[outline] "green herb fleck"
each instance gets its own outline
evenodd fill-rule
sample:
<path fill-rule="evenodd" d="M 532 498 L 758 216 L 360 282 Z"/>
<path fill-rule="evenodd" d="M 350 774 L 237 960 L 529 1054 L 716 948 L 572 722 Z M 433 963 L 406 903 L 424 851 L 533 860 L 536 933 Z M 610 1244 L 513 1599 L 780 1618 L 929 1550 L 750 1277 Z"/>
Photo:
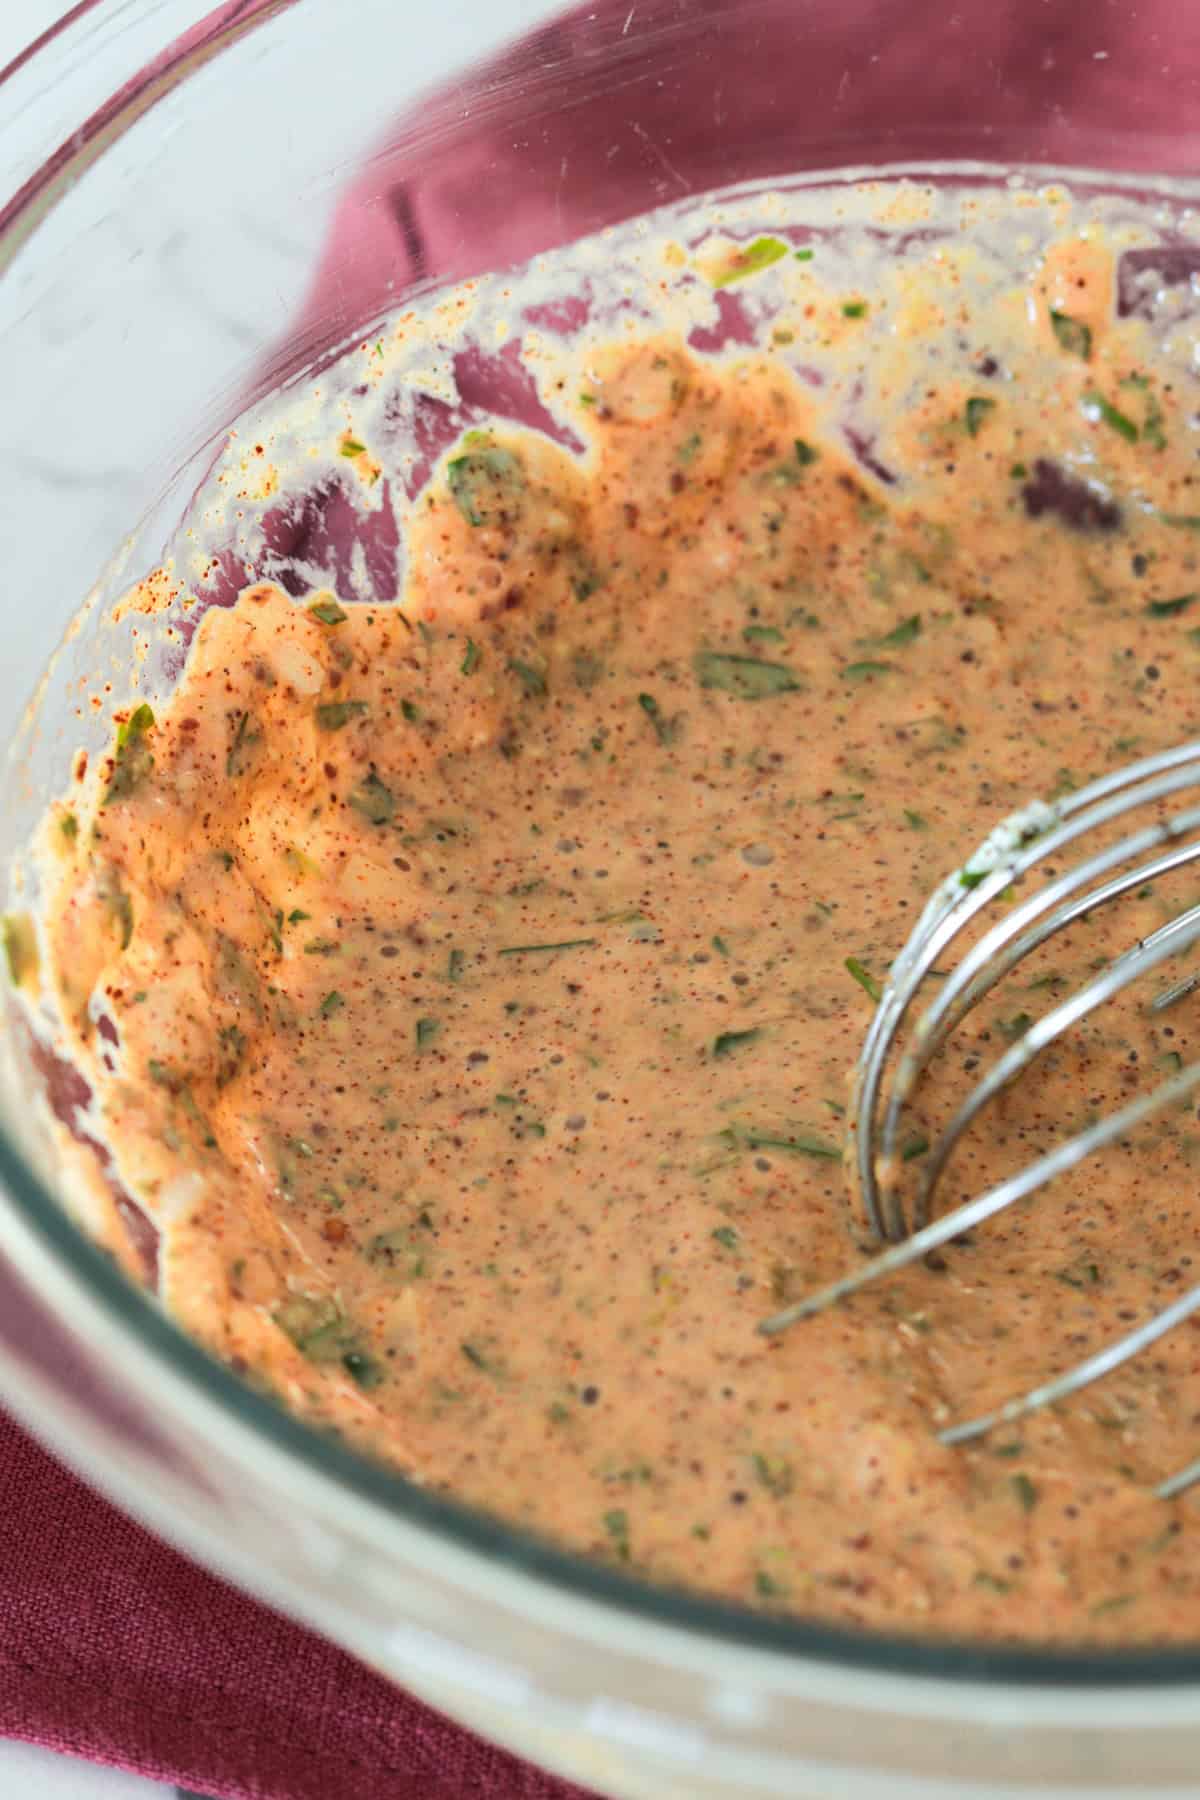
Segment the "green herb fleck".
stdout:
<path fill-rule="evenodd" d="M 858 640 L 863 644 L 873 648 L 884 649 L 902 648 L 912 643 L 920 635 L 922 626 L 921 615 L 917 614 L 909 617 L 899 623 L 887 633 L 881 636 Z M 854 665 L 870 668 L 873 665 Z M 882 664 L 877 666 L 882 668 L 891 666 Z"/>
<path fill-rule="evenodd" d="M 465 953 L 459 949 L 451 949 L 448 956 L 447 973 L 447 979 L 452 982 L 458 982 L 462 977 L 465 961 Z"/>
<path fill-rule="evenodd" d="M 226 775 L 231 779 L 246 773 L 250 760 L 247 753 L 261 740 L 261 734 L 255 727 L 251 715 L 247 710 L 237 713 L 233 737 L 226 759 Z"/>
<path fill-rule="evenodd" d="M 74 813 L 67 813 L 60 818 L 59 826 L 62 836 L 70 842 L 78 837 L 78 821 Z"/>
<path fill-rule="evenodd" d="M 907 822 L 913 830 L 922 831 L 928 828 L 927 820 L 919 813 L 905 807 L 904 815 Z"/>
<path fill-rule="evenodd" d="M 328 1018 L 333 1016 L 343 1008 L 345 1003 L 342 995 L 336 990 L 326 994 L 320 1004 L 319 1011 L 321 1017 Z"/>
<path fill-rule="evenodd" d="M 27 978 L 35 972 L 38 964 L 37 942 L 33 923 L 29 914 L 5 914 L 0 927 L 10 979 L 14 986 L 21 987 Z"/>
<path fill-rule="evenodd" d="M 598 941 L 594 938 L 589 937 L 544 944 L 531 944 L 506 947 L 499 950 L 499 956 L 513 956 L 534 953 L 550 953 L 594 946 Z"/>
<path fill-rule="evenodd" d="M 906 1162 L 917 1159 L 929 1150 L 929 1138 L 923 1134 L 914 1134 L 905 1141 L 901 1149 L 902 1160 Z"/>
<path fill-rule="evenodd" d="M 623 1509 L 613 1509 L 603 1514 L 603 1522 L 605 1530 L 612 1542 L 619 1559 L 627 1563 L 630 1559 L 629 1521 L 627 1512 Z"/>
<path fill-rule="evenodd" d="M 1137 442 L 1139 435 L 1139 429 L 1136 423 L 1096 391 L 1088 391 L 1082 396 L 1081 404 L 1086 412 L 1094 415 L 1129 442 Z"/>
<path fill-rule="evenodd" d="M 365 701 L 351 700 L 339 701 L 319 704 L 316 708 L 316 722 L 321 729 L 332 732 L 340 730 L 354 717 L 366 715 L 370 709 Z"/>
<path fill-rule="evenodd" d="M 711 1047 L 711 1054 L 715 1060 L 726 1057 L 739 1047 L 750 1044 L 758 1040 L 762 1034 L 760 1028 L 724 1032 L 713 1039 Z"/>
<path fill-rule="evenodd" d="M 673 744 L 678 736 L 679 718 L 668 718 L 662 711 L 656 699 L 648 693 L 642 693 L 638 695 L 638 704 L 651 722 L 659 743 L 665 747 Z"/>
<path fill-rule="evenodd" d="M 693 666 L 701 688 L 724 691 L 740 699 L 755 700 L 801 689 L 801 680 L 789 666 L 743 655 L 704 651 L 695 654 Z"/>
<path fill-rule="evenodd" d="M 1049 315 L 1052 329 L 1059 346 L 1066 352 L 1086 361 L 1091 359 L 1093 334 L 1090 326 L 1066 313 L 1052 308 Z"/>
<path fill-rule="evenodd" d="M 736 1230 L 730 1226 L 722 1226 L 713 1230 L 711 1236 L 720 1246 L 731 1251 L 737 1248 L 739 1241 L 739 1236 Z"/>
<path fill-rule="evenodd" d="M 888 662 L 873 660 L 861 660 L 845 666 L 842 671 L 843 678 L 849 681 L 857 682 L 892 672 L 895 666 Z"/>
<path fill-rule="evenodd" d="M 120 945 L 122 950 L 127 949 L 133 937 L 134 923 L 132 903 L 129 894 L 117 889 L 105 895 L 105 903 L 120 931 Z"/>
<path fill-rule="evenodd" d="M 793 1490 L 793 1471 L 790 1463 L 784 1459 L 756 1452 L 751 1456 L 756 1478 L 768 1491 L 777 1497 L 784 1497 Z"/>
<path fill-rule="evenodd" d="M 299 908 L 295 908 L 287 915 L 287 923 L 294 924 L 309 920 L 312 916 L 307 912 Z"/>
<path fill-rule="evenodd" d="M 461 1352 L 468 1361 L 477 1369 L 496 1378 L 500 1374 L 499 1366 L 471 1341 L 463 1341 L 460 1345 Z"/>
<path fill-rule="evenodd" d="M 340 447 L 340 454 L 347 458 L 354 458 L 364 453 L 366 446 L 352 437 L 347 437 L 342 440 Z"/>
<path fill-rule="evenodd" d="M 465 676 L 473 674 L 482 660 L 482 652 L 472 639 L 468 638 L 465 646 L 463 658 L 460 667 L 460 673 Z"/>
<path fill-rule="evenodd" d="M 965 422 L 967 431 L 970 437 L 976 437 L 988 416 L 995 409 L 996 403 L 993 398 L 981 396 L 968 397 L 965 408 Z"/>
<path fill-rule="evenodd" d="M 1077 1258 L 1074 1262 L 1055 1272 L 1057 1279 L 1074 1289 L 1081 1289 L 1100 1284 L 1100 1268 L 1096 1262 L 1085 1258 Z"/>
<path fill-rule="evenodd" d="M 769 236 L 760 236 L 747 245 L 732 252 L 721 269 L 711 275 L 710 279 L 714 288 L 722 288 L 761 271 L 788 255 L 788 245 L 777 237 Z"/>
<path fill-rule="evenodd" d="M 360 1350 L 350 1350 L 343 1354 L 341 1360 L 342 1366 L 360 1388 L 366 1390 L 376 1386 L 384 1379 L 384 1371 L 375 1360 Z"/>
<path fill-rule="evenodd" d="M 882 997 L 882 985 L 866 968 L 858 958 L 847 957 L 844 964 L 845 968 L 876 1004 Z"/>
<path fill-rule="evenodd" d="M 1040 1497 L 1038 1487 L 1025 1472 L 1018 1472 L 1010 1477 L 1010 1483 L 1022 1510 L 1029 1514 L 1036 1506 Z"/>
<path fill-rule="evenodd" d="M 844 317 L 852 319 L 859 319 L 865 317 L 868 309 L 866 301 L 854 301 L 843 303 L 841 310 Z"/>
<path fill-rule="evenodd" d="M 363 1388 L 375 1387 L 384 1377 L 383 1367 L 362 1350 L 331 1298 L 313 1299 L 297 1296 L 284 1303 L 275 1314 L 276 1321 L 304 1354 L 314 1361 L 326 1363 L 336 1361 Z"/>
<path fill-rule="evenodd" d="M 325 957 L 340 953 L 341 946 L 338 941 L 324 938 L 318 938 L 309 941 L 304 947 L 304 954 Z"/>
<path fill-rule="evenodd" d="M 1172 599 L 1153 601 L 1144 608 L 1149 615 L 1157 617 L 1175 616 L 1186 611 L 1196 602 L 1198 595 L 1193 592 Z"/>
<path fill-rule="evenodd" d="M 149 704 L 141 703 L 118 729 L 113 767 L 103 801 L 104 805 L 129 797 L 150 774 L 154 766 L 154 759 L 146 742 L 146 734 L 155 726 L 155 716 Z"/>
<path fill-rule="evenodd" d="M 583 692 L 590 692 L 606 671 L 602 658 L 589 651 L 580 649 L 573 653 L 571 661 L 572 680 Z M 603 749 L 603 736 L 592 738 L 593 749 Z"/>
<path fill-rule="evenodd" d="M 751 1150 L 773 1150 L 785 1153 L 830 1160 L 841 1160 L 842 1152 L 837 1146 L 813 1134 L 801 1132 L 778 1132 L 762 1129 L 735 1126 L 728 1129 L 728 1135 L 732 1143 Z"/>
<path fill-rule="evenodd" d="M 784 641 L 784 634 L 778 628 L 771 626 L 750 625 L 742 629 L 742 638 L 748 642 L 760 641 L 777 643 Z"/>
<path fill-rule="evenodd" d="M 720 936 L 714 936 L 711 941 L 713 948 L 723 957 L 728 958 L 731 954 L 728 946 L 725 940 Z"/>
<path fill-rule="evenodd" d="M 346 621 L 348 615 L 335 599 L 327 599 L 311 603 L 307 609 L 311 616 L 321 623 L 330 626 L 336 626 Z"/>
<path fill-rule="evenodd" d="M 419 1018 L 416 1023 L 415 1034 L 416 1048 L 420 1051 L 433 1041 L 438 1035 L 441 1029 L 441 1021 L 431 1017 Z"/>
<path fill-rule="evenodd" d="M 996 1028 L 1007 1043 L 1015 1043 L 1027 1033 L 1033 1024 L 1033 1019 L 1029 1013 L 1022 1011 L 1009 1018 L 997 1018 L 995 1022 Z"/>
<path fill-rule="evenodd" d="M 794 439 L 794 449 L 797 462 L 802 467 L 808 467 L 820 459 L 820 450 L 805 439 L 798 438 Z"/>
<path fill-rule="evenodd" d="M 1028 471 L 1026 464 L 1018 461 L 1012 464 L 1009 472 L 1012 479 L 1019 480 L 1027 479 Z"/>
<path fill-rule="evenodd" d="M 328 1296 L 293 1295 L 283 1302 L 274 1313 L 274 1321 L 302 1353 L 319 1360 L 336 1352 L 345 1322 L 335 1301 Z"/>
<path fill-rule="evenodd" d="M 1120 386 L 1140 391 L 1144 397 L 1143 422 L 1141 428 L 1141 439 L 1157 450 L 1165 450 L 1167 441 L 1163 428 L 1164 416 L 1160 405 L 1152 390 L 1150 380 L 1145 375 L 1135 374 L 1123 379 Z"/>
<path fill-rule="evenodd" d="M 519 659 L 510 658 L 507 666 L 510 672 L 517 676 L 527 697 L 533 698 L 544 697 L 547 693 L 547 683 L 543 673 L 529 664 Z"/>
<path fill-rule="evenodd" d="M 391 792 L 373 770 L 364 779 L 348 796 L 347 804 L 375 826 L 387 825 L 392 821 L 395 811 L 395 800 Z"/>
<path fill-rule="evenodd" d="M 447 485 L 462 516 L 473 526 L 489 525 L 502 522 L 518 500 L 524 481 L 520 462 L 510 451 L 494 446 L 488 446 L 454 458 L 447 464 Z"/>

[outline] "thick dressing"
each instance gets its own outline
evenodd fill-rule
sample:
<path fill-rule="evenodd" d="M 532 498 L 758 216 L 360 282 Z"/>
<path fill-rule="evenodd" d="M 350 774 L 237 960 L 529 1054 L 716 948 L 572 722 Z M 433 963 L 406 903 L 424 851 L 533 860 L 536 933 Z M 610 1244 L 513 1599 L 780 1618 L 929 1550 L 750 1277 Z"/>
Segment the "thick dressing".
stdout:
<path fill-rule="evenodd" d="M 966 1450 L 939 1446 L 935 1431 L 1071 1364 L 1198 1280 L 1195 1117 L 1177 1111 L 946 1254 L 773 1341 L 757 1333 L 763 1317 L 854 1263 L 862 1234 L 842 1174 L 848 1080 L 881 981 L 931 889 L 1007 811 L 1193 735 L 1200 654 L 1200 515 L 1191 378 L 1163 362 L 1144 318 L 1117 315 L 1115 252 L 1099 233 L 1067 236 L 986 294 L 936 253 L 892 293 L 888 336 L 871 367 L 880 443 L 832 436 L 787 348 L 814 320 L 850 356 L 880 297 L 818 287 L 750 342 L 708 357 L 673 336 L 627 334 L 589 352 L 568 410 L 586 457 L 512 424 L 469 431 L 434 468 L 407 525 L 405 590 L 391 606 L 257 583 L 202 616 L 170 703 L 123 713 L 117 741 L 49 820 L 40 979 L 94 1093 L 90 1133 L 112 1153 L 107 1180 L 157 1227 L 157 1274 L 168 1309 L 205 1344 L 296 1411 L 435 1487 L 655 1580 L 859 1625 L 1044 1640 L 1194 1640 L 1200 1611 L 1196 1502 L 1156 1502 L 1147 1487 L 1200 1450 L 1200 1339 L 1189 1325 L 1071 1403 Z M 943 1203 L 966 1199 L 1194 1052 L 1188 1003 L 1152 1020 L 1135 1005 L 1094 1015 L 990 1110 L 950 1165 Z M 950 1095 L 1097 964 L 1193 896 L 1146 889 L 1112 925 L 1080 924 L 975 1014 L 945 1059 L 905 1147 L 916 1162 Z M 786 252 L 762 237 L 709 278 L 750 282 Z M 8 925 L 13 970 L 32 989 L 38 956 L 26 921 Z M 377 470 L 377 447 L 346 439 L 342 454 Z"/>

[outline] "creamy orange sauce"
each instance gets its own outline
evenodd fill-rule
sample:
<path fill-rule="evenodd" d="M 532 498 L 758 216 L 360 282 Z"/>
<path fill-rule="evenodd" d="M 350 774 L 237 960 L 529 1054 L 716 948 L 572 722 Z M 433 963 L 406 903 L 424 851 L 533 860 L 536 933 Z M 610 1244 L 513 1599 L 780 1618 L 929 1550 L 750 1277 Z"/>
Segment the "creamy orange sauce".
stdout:
<path fill-rule="evenodd" d="M 939 1447 L 934 1431 L 1070 1364 L 1195 1280 L 1197 1129 L 1177 1113 L 964 1245 L 773 1342 L 756 1333 L 764 1316 L 853 1263 L 862 1237 L 841 1170 L 847 1082 L 872 1006 L 846 959 L 881 979 L 935 882 L 1014 806 L 1194 734 L 1200 497 L 1186 396 L 1140 319 L 1116 319 L 1113 251 L 1083 236 L 1056 244 L 1024 281 L 976 293 L 931 266 L 900 293 L 874 381 L 893 402 L 883 471 L 826 434 L 811 393 L 780 357 L 792 329 L 783 314 L 760 347 L 705 358 L 674 339 L 624 340 L 592 354 L 571 410 L 586 458 L 510 426 L 472 433 L 435 467 L 408 527 L 408 581 L 393 606 L 256 585 L 203 616 L 170 704 L 128 711 L 110 753 L 46 824 L 55 884 L 43 924 L 43 971 L 124 1189 L 158 1229 L 164 1303 L 199 1339 L 297 1411 L 427 1483 L 650 1578 L 857 1624 L 1036 1639 L 1194 1638 L 1200 1585 L 1194 1503 L 1154 1501 L 1146 1486 L 1196 1454 L 1200 1376 L 1190 1327 L 1070 1404 L 967 1450 Z M 1190 1050 L 1187 1005 L 1152 1021 L 1133 1007 L 1090 1020 L 994 1109 L 951 1165 L 944 1202 L 967 1198 Z M 1108 953 L 1172 914 L 1186 895 L 1140 895 L 1112 940 L 1085 924 L 981 1009 L 941 1073 L 946 1093 Z M 813 290 L 827 334 L 869 330 L 874 296 Z M 905 375 L 935 314 L 958 344 L 914 385 Z M 35 953 L 13 924 L 18 974 Z"/>

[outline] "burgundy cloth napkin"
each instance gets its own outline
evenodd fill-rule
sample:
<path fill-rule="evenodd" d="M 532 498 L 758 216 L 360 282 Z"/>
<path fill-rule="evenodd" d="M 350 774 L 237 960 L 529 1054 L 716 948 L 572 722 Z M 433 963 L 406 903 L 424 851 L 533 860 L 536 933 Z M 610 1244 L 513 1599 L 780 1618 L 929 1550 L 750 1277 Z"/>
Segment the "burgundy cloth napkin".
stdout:
<path fill-rule="evenodd" d="M 0 1412 L 0 1733 L 119 1766 L 225 1800 L 590 1800 L 583 1790 L 540 1773 L 444 1719 L 335 1648 L 193 1565 L 91 1492 Z"/>
<path fill-rule="evenodd" d="M 642 0 L 635 12 L 626 0 L 594 0 L 538 32 L 533 55 L 542 81 L 531 90 L 522 52 L 509 52 L 475 82 L 487 105 L 465 106 L 460 88 L 426 102 L 424 122 L 438 149 L 434 158 L 402 130 L 338 207 L 317 279 L 290 337 L 298 352 L 321 343 L 331 288 L 356 295 L 363 317 L 413 280 L 437 280 L 519 262 L 537 249 L 685 193 L 794 168 L 798 128 L 811 166 L 962 153 L 962 132 L 981 108 L 993 122 L 992 157 L 1072 163 L 1076 125 L 1129 117 L 1143 91 L 1153 95 L 1141 157 L 1146 167 L 1167 166 L 1200 138 L 1200 11 L 1169 0 L 1044 0 L 1036 8 L 992 0 L 851 0 L 838 12 L 785 0 Z M 235 1800 L 587 1800 L 580 1790 L 545 1776 L 451 1725 L 334 1648 L 193 1566 L 89 1492 L 0 1413 L 0 1732 Z M 1163 118 L 1161 68 L 1171 64 L 1172 117 Z"/>

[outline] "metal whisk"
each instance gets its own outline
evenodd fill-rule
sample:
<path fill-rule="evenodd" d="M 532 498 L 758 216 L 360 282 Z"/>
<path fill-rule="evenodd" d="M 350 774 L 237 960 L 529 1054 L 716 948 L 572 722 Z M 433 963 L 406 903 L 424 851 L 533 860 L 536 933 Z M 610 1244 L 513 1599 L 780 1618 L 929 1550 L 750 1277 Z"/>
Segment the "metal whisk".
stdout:
<path fill-rule="evenodd" d="M 1200 858 L 1200 805 L 1162 816 L 1163 803 L 1200 786 L 1200 741 L 1127 766 L 1053 802 L 1036 802 L 1002 822 L 968 861 L 937 888 L 892 968 L 857 1065 L 852 1115 L 857 1133 L 855 1164 L 858 1191 L 872 1234 L 892 1245 L 843 1278 L 765 1320 L 759 1330 L 771 1336 L 929 1253 L 1044 1186 L 1200 1085 L 1200 1063 L 1193 1063 L 979 1196 L 931 1221 L 933 1195 L 957 1143 L 988 1102 L 1056 1039 L 1127 986 L 1200 939 L 1200 906 L 1192 907 L 1118 956 L 1087 984 L 1052 1008 L 994 1063 L 959 1107 L 922 1165 L 910 1225 L 897 1182 L 901 1123 L 907 1103 L 931 1059 L 969 1011 L 1005 976 L 1057 932 L 1132 891 Z M 1061 1375 L 991 1412 L 940 1432 L 941 1442 L 958 1444 L 1068 1396 L 1122 1365 L 1200 1308 L 1199 1285 L 1144 1323 Z M 1158 815 L 1050 879 L 983 932 L 937 991 L 901 1044 L 900 1036 L 922 985 L 963 931 L 1036 865 L 1119 820 L 1152 807 Z M 1177 1494 L 1200 1478 L 1200 1458 L 1156 1487 L 1161 1498 Z M 1161 1010 L 1200 984 L 1199 973 L 1156 995 L 1150 1010 Z M 894 1047 L 898 1052 L 890 1088 L 885 1094 L 885 1066 Z"/>

